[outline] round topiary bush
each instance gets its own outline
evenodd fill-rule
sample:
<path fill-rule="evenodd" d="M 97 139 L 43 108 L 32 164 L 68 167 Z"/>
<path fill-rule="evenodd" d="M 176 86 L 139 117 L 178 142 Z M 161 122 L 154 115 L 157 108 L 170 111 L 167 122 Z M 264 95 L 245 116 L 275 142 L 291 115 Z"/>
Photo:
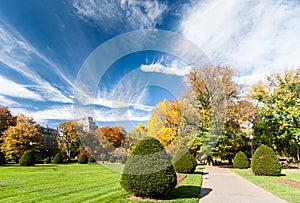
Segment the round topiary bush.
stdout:
<path fill-rule="evenodd" d="M 131 154 L 128 158 L 124 168 L 120 183 L 125 190 L 136 196 L 145 197 L 161 197 L 168 193 L 171 189 L 175 188 L 177 181 L 177 177 L 171 162 L 171 159 L 166 152 L 162 144 L 156 139 L 152 137 L 145 137 L 144 139 L 139 141 L 136 145 Z"/>
<path fill-rule="evenodd" d="M 96 161 L 94 157 L 92 156 L 91 155 L 88 159 L 88 162 L 93 163 L 97 162 Z"/>
<path fill-rule="evenodd" d="M 173 166 L 176 172 L 181 173 L 192 173 L 195 171 L 197 164 L 197 162 L 194 156 L 191 155 L 187 150 L 181 149 L 177 151 L 177 152 L 173 158 L 172 163 L 173 161 Z"/>
<path fill-rule="evenodd" d="M 34 166 L 35 162 L 36 164 L 36 159 L 34 154 L 32 150 L 27 150 L 29 151 L 25 151 L 21 158 L 20 157 L 19 164 L 21 166 Z"/>
<path fill-rule="evenodd" d="M 114 163 L 116 161 L 114 155 L 111 155 L 108 161 L 111 163 Z"/>
<path fill-rule="evenodd" d="M 62 154 L 61 153 L 57 153 L 54 158 L 52 162 L 55 164 L 62 164 L 64 160 Z"/>
<path fill-rule="evenodd" d="M 86 154 L 83 154 L 79 157 L 78 162 L 80 164 L 87 164 L 88 163 L 88 159 Z"/>
<path fill-rule="evenodd" d="M 269 147 L 265 145 L 261 145 L 255 152 L 252 159 L 251 164 L 251 168 L 254 174 L 257 175 L 262 175 L 275 176 L 280 174 L 281 172 L 281 165 L 272 148 Z"/>
<path fill-rule="evenodd" d="M 235 155 L 235 156 L 233 160 L 233 164 L 234 168 L 236 168 L 245 169 L 249 167 L 249 162 L 247 157 L 245 153 L 241 151 L 239 152 Z"/>
<path fill-rule="evenodd" d="M 121 161 L 120 159 L 121 164 L 125 164 L 127 160 L 127 156 L 122 156 Z"/>
<path fill-rule="evenodd" d="M 4 153 L 0 152 L 0 165 L 6 164 L 7 163 L 5 157 Z"/>

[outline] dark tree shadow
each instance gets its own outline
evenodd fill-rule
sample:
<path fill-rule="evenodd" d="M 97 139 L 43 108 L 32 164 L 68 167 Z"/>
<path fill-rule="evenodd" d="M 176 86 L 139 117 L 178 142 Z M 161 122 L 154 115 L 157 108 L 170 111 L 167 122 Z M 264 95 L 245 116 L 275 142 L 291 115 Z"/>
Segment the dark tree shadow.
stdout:
<path fill-rule="evenodd" d="M 197 171 L 192 174 L 198 174 L 205 175 L 210 174 L 208 172 L 198 171 Z"/>
<path fill-rule="evenodd" d="M 211 188 L 202 188 L 200 193 L 199 198 L 202 198 L 208 195 L 212 190 Z"/>
<path fill-rule="evenodd" d="M 170 194 L 172 197 L 172 199 L 185 198 L 198 198 L 200 193 L 201 187 L 197 186 L 179 186 L 170 192 Z"/>

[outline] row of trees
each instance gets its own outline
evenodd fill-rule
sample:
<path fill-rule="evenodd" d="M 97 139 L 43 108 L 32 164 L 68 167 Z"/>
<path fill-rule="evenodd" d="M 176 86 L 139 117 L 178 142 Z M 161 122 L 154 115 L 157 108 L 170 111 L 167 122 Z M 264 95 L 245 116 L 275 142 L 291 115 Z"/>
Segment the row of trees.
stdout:
<path fill-rule="evenodd" d="M 210 67 L 192 70 L 187 78 L 188 90 L 185 92 L 182 100 L 169 101 L 165 100 L 159 103 L 154 110 L 148 123 L 148 135 L 156 137 L 170 152 L 175 151 L 174 148 L 183 147 L 188 147 L 191 153 L 198 156 L 203 159 L 214 155 L 230 161 L 238 151 L 246 151 L 250 157 L 250 135 L 254 136 L 253 145 L 257 147 L 262 144 L 274 147 L 280 155 L 292 158 L 299 161 L 300 149 L 300 130 L 299 126 L 300 110 L 300 69 L 287 71 L 282 74 L 274 74 L 267 77 L 265 81 L 259 82 L 245 92 L 245 88 L 235 82 L 234 77 L 234 70 L 228 67 Z"/>

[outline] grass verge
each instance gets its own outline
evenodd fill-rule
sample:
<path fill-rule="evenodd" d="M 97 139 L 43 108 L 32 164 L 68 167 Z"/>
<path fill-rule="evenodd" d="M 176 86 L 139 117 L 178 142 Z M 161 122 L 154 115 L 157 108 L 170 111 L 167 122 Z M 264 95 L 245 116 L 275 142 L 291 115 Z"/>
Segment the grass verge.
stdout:
<path fill-rule="evenodd" d="M 120 186 L 119 182 L 121 174 L 115 171 L 109 169 L 100 164 L 89 164 L 85 165 L 77 164 L 54 165 L 50 164 L 48 165 L 36 165 L 32 167 L 21 167 L 17 165 L 5 166 L 0 166 L 0 202 L 10 203 L 11 202 L 69 202 L 139 202 L 137 201 L 131 201 L 125 198 L 129 194 Z M 172 191 L 172 195 L 177 198 L 165 201 L 166 202 L 197 202 L 202 178 L 201 177 L 200 170 L 195 174 L 189 174 L 181 183 L 179 187 Z M 123 167 L 119 164 L 114 167 Z"/>
<path fill-rule="evenodd" d="M 300 182 L 300 173 L 290 172 L 284 170 L 282 173 L 282 176 L 255 176 L 250 170 L 242 169 L 233 169 L 234 172 L 250 181 L 259 186 L 269 191 L 275 195 L 290 202 L 300 202 L 300 190 L 296 188 L 280 182 L 275 179 L 287 179 L 296 181 Z"/>

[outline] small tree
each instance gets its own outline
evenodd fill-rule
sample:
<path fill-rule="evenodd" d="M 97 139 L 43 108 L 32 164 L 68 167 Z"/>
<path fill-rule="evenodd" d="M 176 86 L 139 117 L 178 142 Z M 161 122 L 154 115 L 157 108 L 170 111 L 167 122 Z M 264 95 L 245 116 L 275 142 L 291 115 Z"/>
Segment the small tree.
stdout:
<path fill-rule="evenodd" d="M 176 172 L 181 173 L 192 173 L 195 171 L 197 164 L 197 162 L 194 156 L 191 155 L 187 150 L 181 149 L 177 151 L 177 152 L 173 158 L 173 165 Z"/>
<path fill-rule="evenodd" d="M 54 158 L 53 161 L 54 164 L 62 164 L 64 160 L 63 161 L 63 157 L 61 153 L 57 153 Z"/>
<path fill-rule="evenodd" d="M 249 162 L 247 157 L 245 153 L 241 151 L 237 153 L 234 158 L 233 162 L 233 166 L 236 168 L 245 169 L 249 167 Z"/>
<path fill-rule="evenodd" d="M 272 176 L 279 175 L 281 172 L 281 165 L 272 148 L 269 147 L 265 145 L 260 145 L 262 146 L 258 147 L 253 156 L 251 163 L 251 168 L 254 174 L 257 175 L 265 175 Z"/>
<path fill-rule="evenodd" d="M 156 139 L 152 137 L 146 137 L 142 140 L 140 140 L 132 151 L 132 154 L 129 156 L 124 168 L 120 183 L 125 190 L 137 196 L 146 197 L 159 197 L 163 196 L 176 186 L 177 179 L 176 174 L 172 165 L 171 159 L 166 152 L 162 144 Z"/>
<path fill-rule="evenodd" d="M 88 163 L 88 159 L 86 154 L 83 154 L 79 157 L 78 162 L 80 164 L 87 164 Z"/>
<path fill-rule="evenodd" d="M 22 166 L 34 166 L 35 162 L 36 164 L 36 159 L 34 154 L 32 150 L 29 150 L 24 153 L 19 161 L 19 165 Z"/>

